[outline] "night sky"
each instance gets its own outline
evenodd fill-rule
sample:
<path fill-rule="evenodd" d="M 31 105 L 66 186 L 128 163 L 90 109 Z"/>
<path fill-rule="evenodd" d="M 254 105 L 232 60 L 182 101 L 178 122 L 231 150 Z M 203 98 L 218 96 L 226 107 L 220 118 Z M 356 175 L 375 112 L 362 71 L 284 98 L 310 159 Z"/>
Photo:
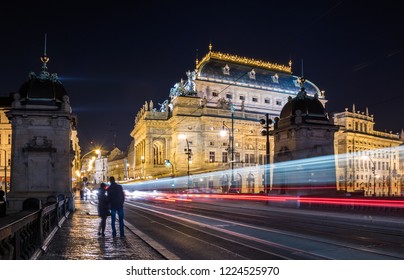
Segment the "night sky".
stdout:
<path fill-rule="evenodd" d="M 69 95 L 73 110 L 78 116 L 78 127 L 80 143 L 84 151 L 90 148 L 90 141 L 109 149 L 113 143 L 115 130 L 118 148 L 125 150 L 131 141 L 130 133 L 133 128 L 135 115 L 147 99 L 157 105 L 168 98 L 170 88 L 182 78 L 186 79 L 185 71 L 194 69 L 196 54 L 201 59 L 208 51 L 208 46 L 211 41 L 214 50 L 286 65 L 291 58 L 293 74 L 301 76 L 303 60 L 304 76 L 326 92 L 327 104 L 326 109 L 329 113 L 342 111 L 347 107 L 351 110 L 354 102 L 357 110 L 364 111 L 367 106 L 370 114 L 375 114 L 376 130 L 399 132 L 404 128 L 403 102 L 404 98 L 404 5 L 401 1 L 223 1 L 138 1 L 99 1 L 2 1 L 0 5 L 0 95 L 5 96 L 18 90 L 31 71 L 38 74 L 41 70 L 40 57 L 44 50 L 44 34 L 47 33 L 47 53 L 50 58 L 48 65 L 49 72 L 58 74 Z"/>

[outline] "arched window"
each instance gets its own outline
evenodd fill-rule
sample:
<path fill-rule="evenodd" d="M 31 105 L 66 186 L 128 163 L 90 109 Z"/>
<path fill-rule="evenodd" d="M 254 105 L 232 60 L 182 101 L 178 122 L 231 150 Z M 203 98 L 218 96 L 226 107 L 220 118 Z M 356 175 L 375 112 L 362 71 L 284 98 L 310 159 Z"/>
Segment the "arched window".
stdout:
<path fill-rule="evenodd" d="M 165 140 L 163 139 L 158 139 L 153 142 L 153 164 L 156 165 L 162 165 L 164 164 L 164 160 L 167 159 L 165 153 L 165 146 L 166 148 Z"/>
<path fill-rule="evenodd" d="M 248 174 L 247 181 L 247 190 L 248 188 L 247 192 L 250 193 L 254 193 L 255 180 L 254 176 L 251 172 Z"/>

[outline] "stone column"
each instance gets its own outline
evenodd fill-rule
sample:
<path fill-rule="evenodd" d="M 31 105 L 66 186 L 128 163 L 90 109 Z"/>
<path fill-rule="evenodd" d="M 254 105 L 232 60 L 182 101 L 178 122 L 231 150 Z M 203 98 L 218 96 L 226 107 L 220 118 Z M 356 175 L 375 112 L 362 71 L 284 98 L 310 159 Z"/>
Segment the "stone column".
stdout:
<path fill-rule="evenodd" d="M 70 210 L 74 211 L 74 194 L 72 191 L 72 173 L 71 171 L 74 154 L 71 144 L 72 127 L 76 121 L 76 117 L 72 114 L 68 96 L 64 96 L 61 102 L 36 103 L 27 101 L 25 103 L 19 101 L 20 97 L 18 93 L 14 95 L 14 101 L 11 109 L 7 114 L 12 124 L 12 133 L 11 188 L 8 197 L 10 209 L 17 211 L 22 210 L 22 205 L 23 201 L 29 198 L 35 198 L 40 200 L 43 205 L 50 201 L 54 201 L 63 197 L 71 198 Z"/>

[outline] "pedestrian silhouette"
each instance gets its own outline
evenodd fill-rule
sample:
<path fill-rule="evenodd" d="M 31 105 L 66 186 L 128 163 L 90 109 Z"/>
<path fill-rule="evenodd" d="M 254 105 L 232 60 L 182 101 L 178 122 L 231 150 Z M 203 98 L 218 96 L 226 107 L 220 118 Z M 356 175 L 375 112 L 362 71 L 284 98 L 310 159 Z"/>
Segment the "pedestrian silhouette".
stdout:
<path fill-rule="evenodd" d="M 0 217 L 5 216 L 6 214 L 6 210 L 7 206 L 6 208 L 5 192 L 2 190 L 0 190 Z"/>
<path fill-rule="evenodd" d="M 125 198 L 125 197 L 122 186 L 118 184 L 115 181 L 115 179 L 112 175 L 110 178 L 110 185 L 108 188 L 107 192 L 111 210 L 111 225 L 113 237 L 115 237 L 117 233 L 116 230 L 116 214 L 118 214 L 119 222 L 120 237 L 124 237 L 124 211 L 123 206 Z"/>
<path fill-rule="evenodd" d="M 107 186 L 105 183 L 101 183 L 98 192 L 97 197 L 98 195 L 98 214 L 101 219 L 99 226 L 98 232 L 98 236 L 99 235 L 105 236 L 106 220 L 108 216 L 110 213 L 109 201 L 107 195 L 107 191 L 106 193 Z"/>

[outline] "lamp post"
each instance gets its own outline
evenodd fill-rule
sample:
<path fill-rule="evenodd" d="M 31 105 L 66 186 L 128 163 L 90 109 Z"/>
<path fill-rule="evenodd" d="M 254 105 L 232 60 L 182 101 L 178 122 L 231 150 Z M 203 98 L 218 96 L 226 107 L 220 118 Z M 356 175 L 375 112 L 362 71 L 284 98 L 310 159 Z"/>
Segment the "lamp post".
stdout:
<path fill-rule="evenodd" d="M 4 187 L 5 195 L 5 199 L 7 199 L 7 162 L 6 155 L 7 151 L 3 149 L 0 149 L 0 150 L 4 152 Z"/>
<path fill-rule="evenodd" d="M 186 155 L 187 155 L 187 173 L 188 181 L 187 185 L 188 191 L 189 193 L 190 185 L 190 163 L 192 152 L 189 147 L 189 142 L 186 136 L 181 134 L 179 137 L 180 139 L 184 139 L 186 141 L 187 149 L 184 150 Z"/>
<path fill-rule="evenodd" d="M 171 166 L 171 177 L 174 178 L 175 176 L 174 169 L 174 165 L 169 159 L 165 159 L 165 163 L 167 166 Z"/>
<path fill-rule="evenodd" d="M 230 107 L 231 113 L 231 171 L 231 184 L 230 189 L 235 188 L 234 173 L 234 106 L 232 102 Z"/>
<path fill-rule="evenodd" d="M 142 180 L 144 177 L 144 170 L 145 158 L 143 154 L 141 157 L 142 169 L 141 174 Z"/>
<path fill-rule="evenodd" d="M 260 119 L 260 124 L 263 125 L 263 129 L 261 132 L 262 136 L 266 136 L 266 160 L 265 176 L 265 180 L 264 193 L 268 195 L 270 188 L 270 177 L 269 173 L 270 155 L 270 149 L 269 134 L 269 130 L 271 126 L 273 120 L 269 118 L 269 114 L 267 112 L 265 115 L 265 119 Z"/>
<path fill-rule="evenodd" d="M 127 161 L 127 159 L 124 159 L 124 179 L 129 180 L 129 171 L 130 165 Z"/>
<path fill-rule="evenodd" d="M 171 184 L 171 190 L 174 194 L 175 187 L 174 176 L 175 178 L 174 169 L 174 165 L 169 159 L 165 159 L 165 162 L 166 166 L 171 166 L 171 177 L 173 178 Z"/>
<path fill-rule="evenodd" d="M 220 133 L 222 137 L 227 135 L 226 129 L 228 132 L 229 137 L 228 144 L 228 153 L 230 153 L 230 164 L 232 172 L 231 175 L 231 182 L 230 189 L 234 188 L 234 154 L 233 143 L 234 145 L 233 138 L 233 133 L 229 127 L 225 124 L 225 121 L 223 121 L 223 127 Z"/>

